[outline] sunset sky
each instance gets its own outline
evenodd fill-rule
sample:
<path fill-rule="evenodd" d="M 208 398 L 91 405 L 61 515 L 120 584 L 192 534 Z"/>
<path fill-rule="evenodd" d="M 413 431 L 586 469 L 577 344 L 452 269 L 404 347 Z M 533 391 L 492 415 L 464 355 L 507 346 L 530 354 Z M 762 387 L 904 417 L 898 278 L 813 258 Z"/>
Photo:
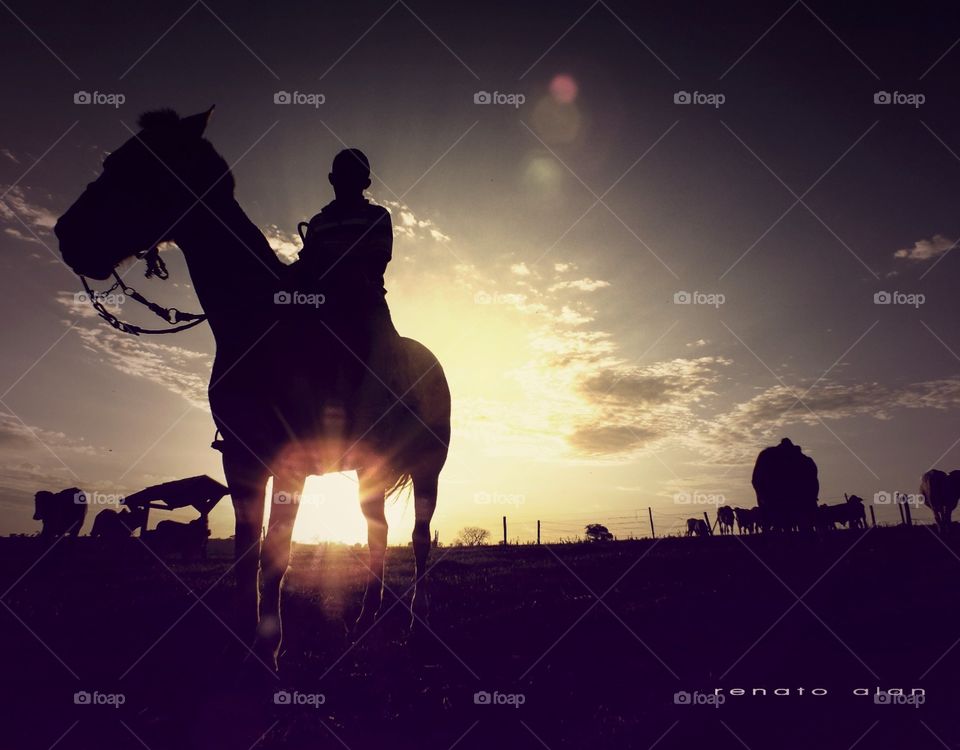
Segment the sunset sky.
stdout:
<path fill-rule="evenodd" d="M 716 10 L 618 2 L 557 2 L 535 15 L 507 3 L 355 2 L 321 13 L 316 4 L 208 3 L 100 3 L 92 9 L 17 2 L 0 10 L 4 114 L 0 144 L 0 259 L 2 263 L 0 390 L 0 533 L 34 532 L 32 493 L 78 485 L 89 492 L 128 493 L 157 482 L 203 473 L 223 479 L 205 395 L 214 343 L 207 327 L 170 337 L 136 338 L 117 334 L 74 297 L 80 282 L 60 260 L 52 224 L 98 173 L 103 156 L 129 138 L 139 113 L 164 106 L 189 114 L 217 105 L 206 136 L 233 167 L 239 201 L 282 254 L 295 253 L 295 226 L 333 198 L 326 177 L 331 159 L 345 145 L 364 149 L 375 173 L 369 196 L 392 212 L 396 244 L 386 283 L 397 329 L 432 348 L 445 368 L 453 394 L 453 435 L 434 525 L 447 542 L 466 524 L 498 531 L 502 514 L 511 518 L 510 538 L 530 539 L 540 518 L 547 539 L 576 535 L 588 521 L 606 522 L 617 536 L 647 533 L 646 508 L 652 506 L 660 532 L 713 507 L 678 504 L 677 493 L 721 495 L 729 505 L 754 505 L 749 475 L 758 450 L 788 435 L 818 461 L 824 502 L 894 490 L 915 492 L 924 470 L 960 467 L 959 253 L 960 109 L 954 84 L 960 72 L 960 23 L 934 2 L 837 8 L 823 2 L 735 3 Z M 318 501 L 303 508 L 295 538 L 358 542 L 366 538 L 351 477 L 333 477 L 307 485 Z M 198 309 L 180 254 L 171 249 L 169 282 L 127 279 L 164 305 Z M 392 508 L 391 543 L 409 539 L 413 511 L 402 500 Z M 232 534 L 232 512 L 226 500 L 213 515 L 213 536 Z M 150 322 L 129 302 L 120 317 Z M 896 509 L 878 505 L 878 520 L 894 521 Z M 292 104 L 274 103 L 278 92 L 299 93 Z"/>

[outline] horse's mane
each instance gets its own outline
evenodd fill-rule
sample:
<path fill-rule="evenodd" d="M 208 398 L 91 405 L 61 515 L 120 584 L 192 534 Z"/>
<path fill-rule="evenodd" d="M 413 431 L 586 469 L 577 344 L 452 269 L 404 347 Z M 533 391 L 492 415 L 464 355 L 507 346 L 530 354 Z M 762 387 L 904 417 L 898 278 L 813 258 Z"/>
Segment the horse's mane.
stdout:
<path fill-rule="evenodd" d="M 209 177 L 211 182 L 216 181 L 216 190 L 233 194 L 235 187 L 235 180 L 227 162 L 206 138 L 200 138 L 201 146 L 195 154 L 191 154 L 190 167 L 194 174 Z M 179 133 L 178 127 L 183 120 L 173 108 L 161 108 L 142 113 L 136 122 L 145 135 L 155 135 L 161 138 L 166 135 L 176 138 Z"/>

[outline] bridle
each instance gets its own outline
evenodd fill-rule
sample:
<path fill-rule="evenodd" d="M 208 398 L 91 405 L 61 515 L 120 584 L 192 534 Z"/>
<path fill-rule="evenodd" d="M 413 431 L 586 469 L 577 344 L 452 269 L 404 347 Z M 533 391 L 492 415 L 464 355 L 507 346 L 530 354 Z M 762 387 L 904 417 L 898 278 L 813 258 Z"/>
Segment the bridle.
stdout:
<path fill-rule="evenodd" d="M 91 304 L 100 317 L 107 321 L 112 327 L 121 332 L 133 335 L 148 334 L 168 334 L 187 330 L 207 320 L 207 315 L 184 312 L 172 307 L 167 308 L 149 300 L 135 289 L 125 283 L 115 269 L 111 272 L 115 280 L 110 288 L 102 292 L 96 292 L 90 286 L 85 276 L 78 274 Z M 101 300 L 118 288 L 124 296 L 129 297 L 146 307 L 173 327 L 162 329 L 149 329 L 121 320 L 107 309 Z M 144 259 L 146 263 L 145 278 L 155 277 L 161 280 L 168 280 L 169 273 L 164 262 L 160 257 L 158 248 L 154 247 L 135 255 L 139 259 Z"/>

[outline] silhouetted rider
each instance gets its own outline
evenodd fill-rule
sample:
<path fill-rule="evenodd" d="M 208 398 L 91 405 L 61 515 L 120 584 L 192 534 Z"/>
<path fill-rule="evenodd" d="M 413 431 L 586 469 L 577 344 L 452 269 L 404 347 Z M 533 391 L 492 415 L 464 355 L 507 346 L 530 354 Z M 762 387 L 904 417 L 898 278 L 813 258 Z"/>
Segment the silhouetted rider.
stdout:
<path fill-rule="evenodd" d="M 346 149 L 336 155 L 328 177 L 336 197 L 309 221 L 298 261 L 288 268 L 290 287 L 298 292 L 324 295 L 324 303 L 315 308 L 347 351 L 339 351 L 340 372 L 346 375 L 351 385 L 362 386 L 365 406 L 370 406 L 371 378 L 375 397 L 383 402 L 383 388 L 377 381 L 387 379 L 386 365 L 389 361 L 389 348 L 397 336 L 385 297 L 384 273 L 392 257 L 393 234 L 390 213 L 382 207 L 372 204 L 363 196 L 370 183 L 370 167 L 366 155 L 358 149 Z M 370 414 L 358 415 L 362 421 L 369 421 Z M 371 377 L 368 368 L 377 374 Z"/>

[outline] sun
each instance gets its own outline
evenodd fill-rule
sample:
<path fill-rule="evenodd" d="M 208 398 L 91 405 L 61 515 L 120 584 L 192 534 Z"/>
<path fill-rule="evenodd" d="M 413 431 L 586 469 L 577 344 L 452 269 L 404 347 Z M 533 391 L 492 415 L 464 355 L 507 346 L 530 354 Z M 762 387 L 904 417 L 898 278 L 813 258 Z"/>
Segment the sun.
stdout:
<path fill-rule="evenodd" d="M 327 541 L 347 543 L 367 543 L 366 522 L 360 510 L 357 478 L 355 471 L 308 477 L 300 503 L 292 540 L 303 543 L 314 543 Z"/>

